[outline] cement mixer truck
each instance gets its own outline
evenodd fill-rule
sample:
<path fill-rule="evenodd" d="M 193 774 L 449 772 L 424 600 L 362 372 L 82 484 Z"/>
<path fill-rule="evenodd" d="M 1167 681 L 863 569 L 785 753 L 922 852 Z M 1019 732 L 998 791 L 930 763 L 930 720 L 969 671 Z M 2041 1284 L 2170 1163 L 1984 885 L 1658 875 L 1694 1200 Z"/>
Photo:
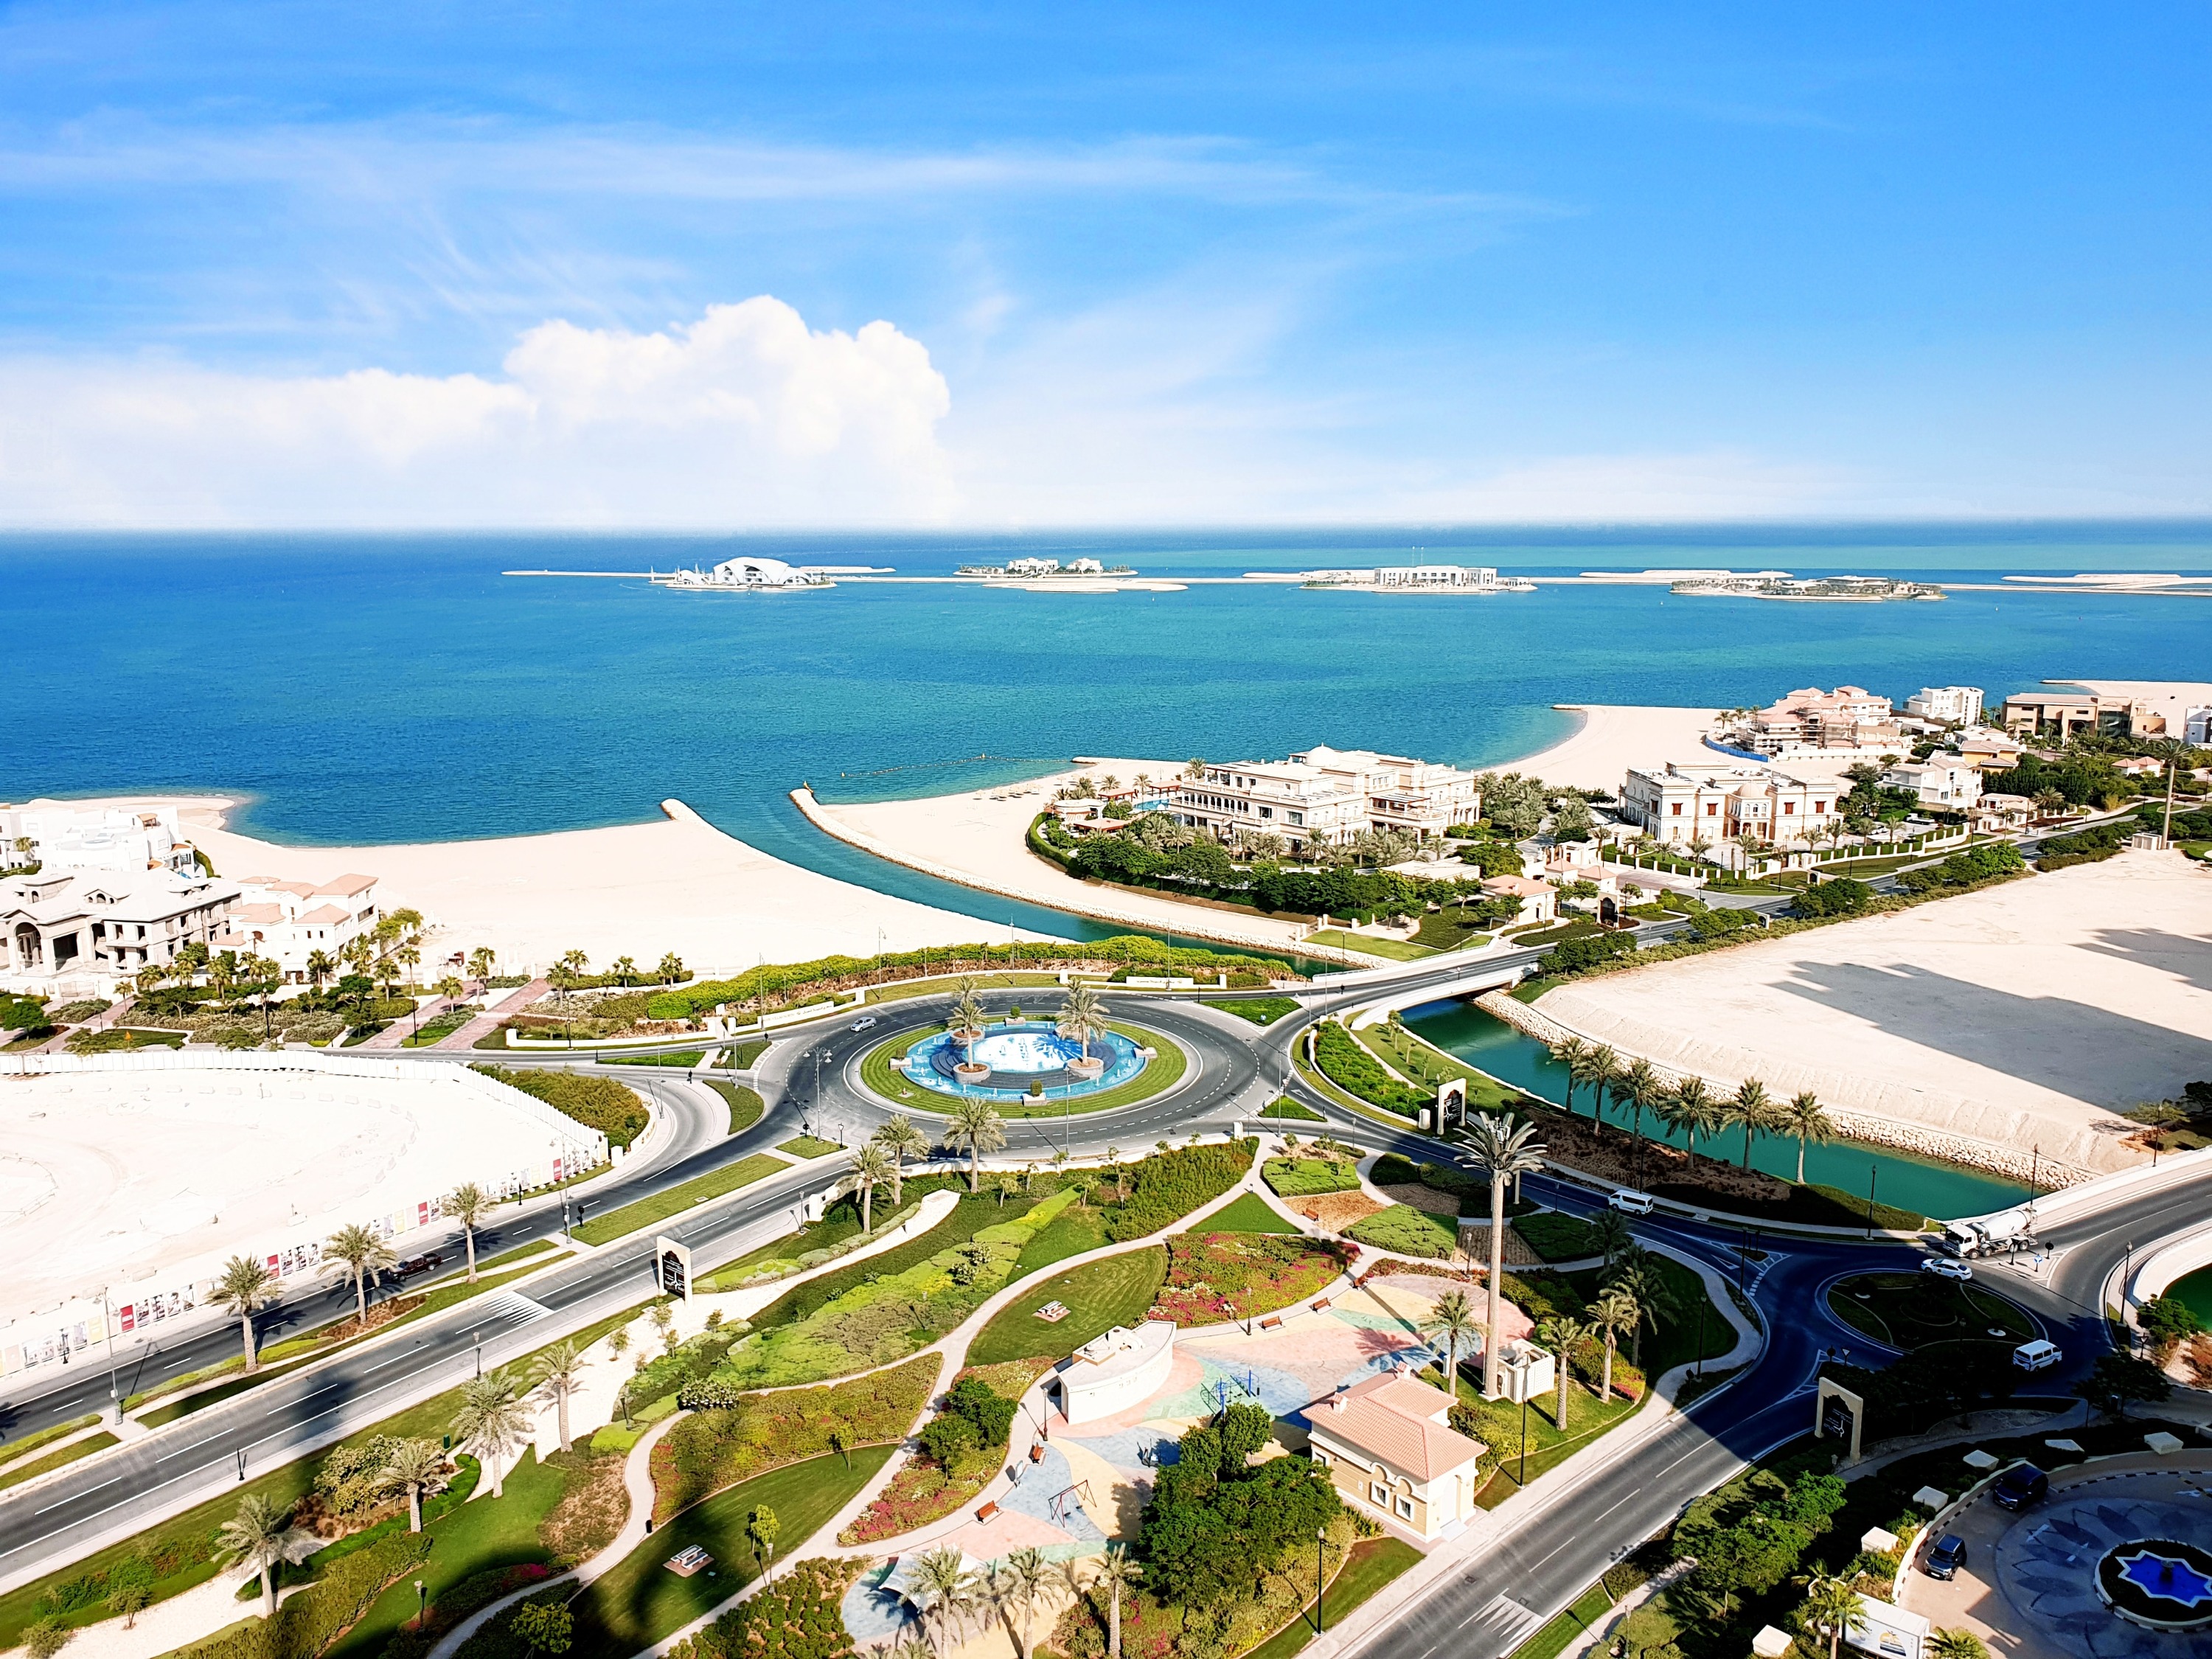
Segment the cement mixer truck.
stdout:
<path fill-rule="evenodd" d="M 1941 1247 L 1962 1259 L 2010 1254 L 2040 1248 L 2033 1234 L 2033 1217 L 2031 1211 L 2023 1207 L 1946 1223 Z"/>

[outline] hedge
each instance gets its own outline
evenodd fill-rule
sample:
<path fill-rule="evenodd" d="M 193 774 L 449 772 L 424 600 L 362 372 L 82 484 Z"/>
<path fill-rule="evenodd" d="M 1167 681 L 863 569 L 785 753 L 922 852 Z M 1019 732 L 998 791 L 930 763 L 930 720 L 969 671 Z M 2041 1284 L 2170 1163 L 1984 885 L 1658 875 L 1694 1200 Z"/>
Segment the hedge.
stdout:
<path fill-rule="evenodd" d="M 1171 1150 L 1142 1160 L 1131 1171 L 1129 1198 L 1105 1210 L 1107 1239 L 1116 1243 L 1149 1236 L 1231 1190 L 1243 1179 L 1258 1150 L 1256 1138 Z"/>
<path fill-rule="evenodd" d="M 1326 1078 L 1368 1103 L 1409 1117 L 1423 1108 L 1433 1104 L 1433 1097 L 1401 1084 L 1340 1024 L 1331 1019 L 1316 1028 L 1315 1060 Z"/>
<path fill-rule="evenodd" d="M 472 1069 L 530 1095 L 580 1123 L 605 1133 L 611 1146 L 627 1147 L 647 1127 L 650 1118 L 640 1097 L 633 1091 L 611 1079 L 586 1074 L 544 1070 L 516 1070 L 489 1064 L 478 1064 Z"/>

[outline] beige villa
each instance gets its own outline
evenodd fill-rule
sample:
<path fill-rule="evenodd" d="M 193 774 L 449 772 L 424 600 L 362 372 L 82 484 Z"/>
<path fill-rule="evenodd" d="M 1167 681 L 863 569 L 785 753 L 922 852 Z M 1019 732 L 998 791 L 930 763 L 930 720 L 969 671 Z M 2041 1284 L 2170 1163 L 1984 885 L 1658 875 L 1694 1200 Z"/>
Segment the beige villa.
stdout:
<path fill-rule="evenodd" d="M 1435 763 L 1364 750 L 1341 750 L 1322 745 L 1291 755 L 1284 762 L 1249 761 L 1210 766 L 1175 783 L 1166 807 L 1184 824 L 1207 830 L 1226 843 L 1261 832 L 1281 836 L 1295 850 L 1347 842 L 1364 830 L 1395 830 L 1423 839 L 1440 838 L 1451 825 L 1471 822 L 1480 814 L 1480 789 L 1474 773 Z"/>
<path fill-rule="evenodd" d="M 1489 1451 L 1486 1445 L 1447 1426 L 1448 1396 L 1401 1370 L 1366 1379 L 1314 1403 L 1306 1409 L 1312 1457 L 1329 1474 L 1340 1495 L 1362 1510 L 1386 1518 L 1397 1528 L 1429 1542 L 1454 1532 L 1475 1511 L 1475 1496 L 1485 1481 L 1479 1461 Z"/>

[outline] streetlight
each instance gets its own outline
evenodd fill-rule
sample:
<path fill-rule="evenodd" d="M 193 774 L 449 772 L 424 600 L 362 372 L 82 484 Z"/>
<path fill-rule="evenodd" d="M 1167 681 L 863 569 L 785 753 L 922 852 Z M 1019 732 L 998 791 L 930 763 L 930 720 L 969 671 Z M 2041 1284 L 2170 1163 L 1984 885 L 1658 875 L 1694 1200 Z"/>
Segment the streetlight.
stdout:
<path fill-rule="evenodd" d="M 111 1399 L 114 1406 L 118 1428 L 122 1419 L 122 1407 L 114 1347 L 114 1319 L 110 1299 L 110 1287 L 103 1286 L 100 1295 L 103 1312 L 103 1333 L 110 1364 L 111 1380 Z"/>
<path fill-rule="evenodd" d="M 1867 1218 L 1866 1236 L 1870 1241 L 1875 1229 L 1875 1192 L 1878 1166 L 1870 1162 L 1869 1170 L 1869 1207 Z"/>
<path fill-rule="evenodd" d="M 1316 1532 L 1316 1635 L 1325 1632 L 1325 1615 L 1323 1603 L 1325 1573 L 1324 1547 L 1325 1529 L 1317 1528 Z"/>

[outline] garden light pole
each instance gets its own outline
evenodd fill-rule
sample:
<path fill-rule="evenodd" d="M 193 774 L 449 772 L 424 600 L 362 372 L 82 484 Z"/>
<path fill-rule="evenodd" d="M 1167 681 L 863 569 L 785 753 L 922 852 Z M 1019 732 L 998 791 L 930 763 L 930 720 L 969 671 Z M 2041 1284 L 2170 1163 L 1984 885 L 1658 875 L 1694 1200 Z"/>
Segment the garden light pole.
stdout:
<path fill-rule="evenodd" d="M 1325 1586 L 1324 1528 L 1317 1528 L 1316 1534 L 1316 1634 L 1325 1632 L 1325 1615 L 1323 1599 Z"/>
<path fill-rule="evenodd" d="M 1528 1387 L 1525 1371 L 1522 1378 L 1522 1410 L 1520 1468 L 1516 1483 L 1526 1488 L 1526 1461 L 1528 1434 Z"/>

